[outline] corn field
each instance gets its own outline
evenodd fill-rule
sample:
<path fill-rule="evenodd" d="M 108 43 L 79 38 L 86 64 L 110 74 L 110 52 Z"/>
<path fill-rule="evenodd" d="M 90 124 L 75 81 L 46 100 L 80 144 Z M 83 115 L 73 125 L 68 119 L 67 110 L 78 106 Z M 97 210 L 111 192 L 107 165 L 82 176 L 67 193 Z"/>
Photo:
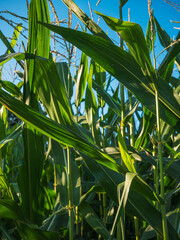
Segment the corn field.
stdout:
<path fill-rule="evenodd" d="M 154 16 L 151 1 L 147 1 L 149 19 L 145 36 L 140 25 L 129 21 L 123 21 L 123 8 L 129 0 L 119 0 L 119 19 L 96 12 L 92 14 L 99 16 L 109 29 L 119 35 L 119 43 L 115 42 L 93 19 L 91 12 L 91 18 L 73 0 L 61 0 L 59 4 L 66 5 L 68 13 L 67 19 L 60 20 L 52 0 L 32 0 L 27 2 L 28 16 L 21 16 L 11 12 L 1 12 L 0 19 L 14 26 L 14 33 L 11 39 L 7 38 L 4 33 L 0 31 L 1 44 L 8 50 L 0 58 L 0 240 L 57 240 L 62 239 L 103 240 L 178 240 L 180 236 L 180 83 L 179 75 L 180 67 L 180 33 L 175 39 L 171 38 L 158 22 L 158 16 Z M 3 75 L 7 62 L 13 59 L 15 63 L 15 79 L 4 79 Z M 163 47 L 163 51 L 159 54 L 155 51 L 156 38 Z M 79 21 L 76 27 L 72 27 L 72 18 L 75 14 Z M 156 60 L 162 52 L 165 56 L 159 65 Z M 18 22 L 15 26 L 10 16 L 15 16 Z M 21 47 L 15 52 L 17 43 Z M 174 77 L 174 69 L 179 73 Z M 19 43 L 20 36 L 24 40 Z"/>

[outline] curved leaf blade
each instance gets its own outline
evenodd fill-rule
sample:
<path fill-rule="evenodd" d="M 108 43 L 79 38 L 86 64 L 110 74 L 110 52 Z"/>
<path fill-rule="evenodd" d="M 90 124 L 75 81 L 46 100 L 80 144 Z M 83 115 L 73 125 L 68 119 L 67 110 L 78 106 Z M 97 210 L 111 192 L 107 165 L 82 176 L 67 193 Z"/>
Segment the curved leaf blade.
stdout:
<path fill-rule="evenodd" d="M 143 74 L 139 65 L 133 57 L 132 55 L 121 49 L 110 42 L 96 36 L 93 36 L 89 34 L 73 30 L 47 24 L 41 23 L 43 25 L 47 27 L 51 30 L 61 35 L 73 44 L 75 45 L 92 58 L 111 74 L 115 77 L 129 89 L 143 105 L 147 107 L 151 111 L 155 114 L 155 101 L 154 92 L 145 78 Z M 160 116 L 164 121 L 173 126 L 177 124 L 180 118 L 179 105 L 173 95 L 172 89 L 167 84 L 166 88 L 169 89 L 169 97 L 172 101 L 166 100 L 167 96 L 161 97 L 162 92 L 160 92 Z M 158 87 L 163 89 L 164 82 Z"/>

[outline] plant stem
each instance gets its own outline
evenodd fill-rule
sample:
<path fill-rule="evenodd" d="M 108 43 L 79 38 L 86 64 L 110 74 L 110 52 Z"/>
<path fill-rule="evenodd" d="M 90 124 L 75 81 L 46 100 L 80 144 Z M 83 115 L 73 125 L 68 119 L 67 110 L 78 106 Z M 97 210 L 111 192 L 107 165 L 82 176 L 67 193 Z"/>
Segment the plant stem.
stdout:
<path fill-rule="evenodd" d="M 130 145 L 133 146 L 134 146 L 134 130 L 133 117 L 131 117 L 130 121 L 129 119 L 130 133 Z M 131 92 L 128 91 L 129 103 L 129 111 L 133 110 L 132 109 L 132 96 Z"/>
<path fill-rule="evenodd" d="M 106 226 L 106 193 L 103 193 L 103 218 L 104 226 Z"/>
<path fill-rule="evenodd" d="M 158 157 L 160 173 L 160 194 L 162 199 L 164 200 L 164 177 L 163 166 L 162 149 L 161 135 L 160 130 L 160 125 L 159 108 L 158 92 L 157 89 L 155 93 L 156 109 L 157 127 L 158 145 Z M 165 204 L 161 204 L 162 220 L 163 234 L 164 240 L 169 240 L 168 229 L 166 215 L 165 208 Z"/>
<path fill-rule="evenodd" d="M 68 185 L 68 198 L 69 206 L 68 204 L 69 220 L 69 240 L 73 240 L 73 205 L 72 188 L 72 180 L 71 176 L 72 178 L 71 164 L 70 149 L 71 148 L 67 147 L 67 169 Z"/>
<path fill-rule="evenodd" d="M 124 138 L 125 136 L 125 128 L 123 123 L 122 122 L 123 118 L 124 120 L 125 114 L 125 110 L 124 95 L 124 88 L 123 84 L 120 83 L 120 92 L 121 108 L 121 133 Z M 119 0 L 119 14 L 120 18 L 118 19 L 122 20 L 122 0 Z M 121 36 L 120 39 L 120 48 L 123 48 L 123 40 Z"/>
<path fill-rule="evenodd" d="M 133 121 L 133 117 L 132 117 L 129 122 L 130 128 L 130 144 L 133 148 L 134 144 L 134 130 Z M 139 240 L 140 233 L 139 232 L 139 220 L 135 215 L 134 218 L 135 232 L 136 240 Z M 133 109 L 132 108 L 132 95 L 128 90 L 129 102 L 129 110 Z M 135 168 L 137 168 L 137 163 L 135 160 L 134 166 L 135 164 Z"/>
<path fill-rule="evenodd" d="M 77 205 L 75 209 L 76 210 L 75 214 L 76 220 L 76 234 L 78 237 L 79 233 L 79 210 Z"/>
<path fill-rule="evenodd" d="M 124 95 L 124 87 L 121 83 L 120 86 L 120 92 L 121 106 L 121 133 L 124 139 L 125 135 L 125 127 L 123 121 L 123 120 L 125 116 L 125 110 Z"/>
<path fill-rule="evenodd" d="M 120 92 L 121 108 L 121 126 L 120 124 L 121 129 L 121 133 L 123 138 L 125 137 L 125 127 L 123 121 L 123 120 L 125 116 L 125 109 L 124 92 L 124 88 L 123 84 L 120 83 Z M 123 217 L 120 217 L 119 224 L 118 222 L 117 229 L 117 234 L 118 240 L 122 240 L 125 239 L 125 211 L 124 209 Z M 119 19 L 121 20 L 123 19 L 122 14 L 122 0 L 119 0 Z M 121 36 L 120 39 L 120 48 L 123 48 L 123 40 Z M 124 165 L 123 161 L 122 160 L 122 165 Z"/>
<path fill-rule="evenodd" d="M 103 219 L 103 209 L 102 204 L 100 204 L 99 208 L 100 214 L 100 219 Z M 101 201 L 102 203 L 102 197 L 100 193 L 98 195 L 100 203 Z M 102 239 L 102 237 L 99 233 L 98 238 L 98 240 Z"/>
<path fill-rule="evenodd" d="M 163 165 L 162 150 L 162 146 L 160 128 L 160 122 L 159 107 L 158 90 L 156 86 L 155 87 L 155 96 L 156 112 L 156 116 L 157 128 L 156 132 L 158 139 L 158 160 L 157 167 L 159 167 L 160 175 L 160 194 L 162 199 L 164 200 L 164 182 Z M 166 217 L 165 204 L 161 204 L 162 221 L 163 235 L 163 239 L 165 240 L 169 240 L 168 230 L 167 221 Z M 153 13 L 151 9 L 151 0 L 148 0 L 148 7 L 150 20 L 151 26 L 151 39 L 153 55 L 154 67 L 155 70 L 156 68 L 156 62 L 154 46 L 153 37 L 154 32 L 153 25 L 152 21 Z M 156 169 L 155 172 L 156 183 L 157 185 L 158 173 L 158 169 Z M 158 191 L 158 186 L 156 186 L 156 190 Z M 159 236 L 157 236 L 157 239 L 159 239 Z"/>
<path fill-rule="evenodd" d="M 136 240 L 139 240 L 140 233 L 139 232 L 139 220 L 135 215 L 134 217 L 135 231 Z"/>
<path fill-rule="evenodd" d="M 78 116 L 79 110 L 78 106 L 76 106 L 76 124 L 78 124 Z"/>

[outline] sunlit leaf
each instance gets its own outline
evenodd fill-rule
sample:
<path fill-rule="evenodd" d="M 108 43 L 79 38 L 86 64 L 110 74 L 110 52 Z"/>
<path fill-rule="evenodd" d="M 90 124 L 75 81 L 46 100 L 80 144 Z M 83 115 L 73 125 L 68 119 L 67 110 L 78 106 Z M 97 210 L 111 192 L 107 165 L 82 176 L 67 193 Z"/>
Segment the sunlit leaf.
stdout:
<path fill-rule="evenodd" d="M 88 75 L 88 58 L 86 54 L 82 53 L 81 58 L 81 59 L 77 75 L 76 91 L 75 102 L 77 108 L 80 104 L 82 100 L 84 93 L 87 81 Z"/>
<path fill-rule="evenodd" d="M 104 20 L 108 25 L 110 28 L 117 32 L 119 32 L 123 39 L 126 43 L 129 49 L 129 50 L 141 67 L 142 70 L 144 75 L 147 79 L 149 83 L 152 87 L 154 90 L 154 84 L 157 89 L 157 80 L 155 74 L 155 72 L 153 68 L 149 54 L 148 48 L 146 44 L 146 43 L 142 29 L 139 25 L 135 23 L 122 21 L 118 19 L 104 15 L 104 14 L 97 12 L 96 13 L 101 16 L 102 16 Z"/>
<path fill-rule="evenodd" d="M 125 143 L 123 138 L 121 134 L 120 128 L 118 128 L 118 142 L 121 154 L 121 156 L 122 160 L 129 171 L 132 172 L 136 173 L 136 171 L 134 165 L 134 161 L 133 157 L 129 154 Z"/>
<path fill-rule="evenodd" d="M 71 7 L 72 12 L 82 21 L 85 25 L 93 34 L 103 38 L 106 39 L 111 42 L 111 40 L 103 30 L 90 18 L 89 17 L 88 15 L 83 12 L 81 8 L 79 8 L 73 0 L 71 0 L 69 3 L 69 0 L 62 0 L 67 7 Z"/>

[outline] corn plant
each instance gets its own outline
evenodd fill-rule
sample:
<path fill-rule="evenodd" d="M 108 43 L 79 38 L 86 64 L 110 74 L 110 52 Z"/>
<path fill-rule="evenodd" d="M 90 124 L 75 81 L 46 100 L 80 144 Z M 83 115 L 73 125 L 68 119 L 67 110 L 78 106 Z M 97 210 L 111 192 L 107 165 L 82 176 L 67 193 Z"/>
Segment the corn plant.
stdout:
<path fill-rule="evenodd" d="M 59 26 L 59 21 L 53 3 L 49 1 L 57 20 L 57 25 L 51 24 L 47 0 L 31 0 L 28 10 L 29 14 L 28 19 L 28 39 L 27 46 L 21 54 L 14 51 L 15 41 L 10 42 L 0 31 L 0 37 L 8 50 L 5 54 L 0 57 L 1 71 L 6 62 L 14 58 L 22 69 L 18 74 L 23 80 L 17 85 L 9 81 L 4 81 L 1 73 L 0 101 L 1 105 L 0 118 L 0 219 L 1 238 L 6 239 L 127 239 L 133 238 L 140 239 L 179 239 L 180 233 L 179 225 L 180 221 L 179 216 L 179 135 L 180 113 L 179 80 L 172 75 L 175 63 L 179 67 L 179 55 L 180 47 L 179 34 L 174 42 L 161 27 L 149 8 L 150 17 L 145 38 L 141 28 L 138 24 L 107 16 L 101 13 L 97 12 L 111 29 L 119 33 L 121 37 L 128 47 L 128 51 L 114 44 L 110 37 L 71 0 L 61 0 L 69 8 L 69 17 L 68 28 Z M 67 61 L 57 62 L 52 56 L 50 42 L 50 31 L 62 36 L 68 54 Z M 168 52 L 159 67 L 152 64 L 150 56 L 151 50 L 155 61 L 154 43 L 156 35 L 155 28 L 161 44 Z M 87 33 L 85 29 L 81 31 L 71 29 L 71 13 L 75 14 L 92 34 Z M 82 51 L 79 63 L 74 76 L 71 67 L 73 50 L 75 46 Z M 118 96 L 124 91 L 122 85 L 130 91 L 128 100 Z M 122 87 L 112 88 L 112 78 L 116 78 Z M 119 1 L 121 11 L 127 1 Z M 21 32 L 23 26 L 19 24 L 15 31 Z"/>

